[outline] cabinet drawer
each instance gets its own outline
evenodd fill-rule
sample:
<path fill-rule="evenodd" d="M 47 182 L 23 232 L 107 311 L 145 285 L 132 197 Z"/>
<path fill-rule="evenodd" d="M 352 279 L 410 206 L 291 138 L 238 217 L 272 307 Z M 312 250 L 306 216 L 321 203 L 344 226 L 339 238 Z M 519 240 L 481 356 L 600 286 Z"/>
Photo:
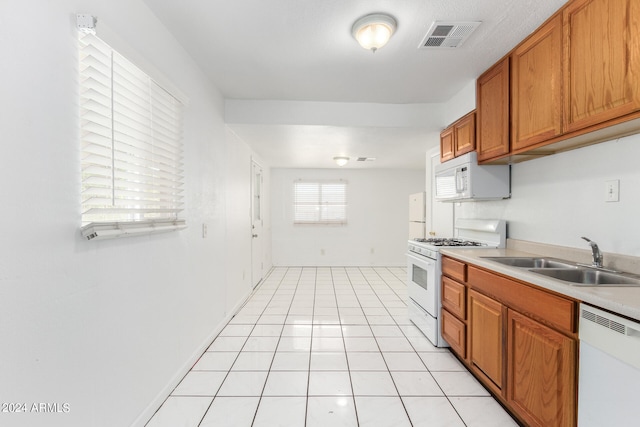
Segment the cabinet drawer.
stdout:
<path fill-rule="evenodd" d="M 442 279 L 442 306 L 461 320 L 466 320 L 466 297 L 465 286 L 447 277 L 443 276 Z"/>
<path fill-rule="evenodd" d="M 576 302 L 534 287 L 474 267 L 469 265 L 468 272 L 469 284 L 472 288 L 477 289 L 497 299 L 509 307 L 533 317 L 559 330 L 571 334 L 577 332 L 576 311 Z"/>
<path fill-rule="evenodd" d="M 467 279 L 467 267 L 465 263 L 446 257 L 442 257 L 442 273 L 447 276 L 464 283 Z"/>
<path fill-rule="evenodd" d="M 442 335 L 443 337 L 451 347 L 451 348 L 460 358 L 465 359 L 466 357 L 466 325 L 445 309 L 443 309 L 441 313 L 442 323 Z"/>

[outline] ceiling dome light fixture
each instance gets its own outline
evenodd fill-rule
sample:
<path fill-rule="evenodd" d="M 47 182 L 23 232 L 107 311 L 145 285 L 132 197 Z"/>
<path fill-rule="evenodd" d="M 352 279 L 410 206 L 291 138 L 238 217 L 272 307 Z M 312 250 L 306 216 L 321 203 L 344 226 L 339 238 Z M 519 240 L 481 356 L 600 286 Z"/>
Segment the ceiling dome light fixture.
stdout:
<path fill-rule="evenodd" d="M 335 156 L 337 157 L 333 157 L 333 159 L 336 163 L 339 166 L 343 166 L 347 164 L 350 159 L 349 157 L 343 156 Z"/>
<path fill-rule="evenodd" d="M 374 13 L 362 17 L 355 22 L 352 28 L 352 35 L 363 48 L 372 50 L 374 52 L 385 45 L 396 30 L 397 24 L 396 20 L 390 15 L 379 13 Z"/>

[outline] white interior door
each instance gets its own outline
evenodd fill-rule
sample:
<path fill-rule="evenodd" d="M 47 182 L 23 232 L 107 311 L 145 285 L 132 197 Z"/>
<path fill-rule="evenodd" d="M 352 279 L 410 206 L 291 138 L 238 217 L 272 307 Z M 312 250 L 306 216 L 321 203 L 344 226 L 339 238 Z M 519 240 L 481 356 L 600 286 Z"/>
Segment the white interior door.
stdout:
<path fill-rule="evenodd" d="M 263 177 L 262 167 L 252 160 L 251 181 L 251 198 L 252 248 L 252 285 L 255 287 L 263 279 L 264 259 L 264 240 L 262 235 L 263 227 L 262 197 Z"/>

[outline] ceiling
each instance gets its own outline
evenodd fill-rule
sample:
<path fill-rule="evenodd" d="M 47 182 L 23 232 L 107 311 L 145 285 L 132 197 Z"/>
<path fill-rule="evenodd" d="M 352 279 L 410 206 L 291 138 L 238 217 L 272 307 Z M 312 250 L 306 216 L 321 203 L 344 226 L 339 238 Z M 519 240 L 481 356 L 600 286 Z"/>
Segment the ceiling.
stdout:
<path fill-rule="evenodd" d="M 443 112 L 447 102 L 542 23 L 566 1 L 562 0 L 182 0 L 143 0 L 174 35 L 228 100 L 234 100 L 236 112 L 246 101 L 252 113 L 236 114 L 226 120 L 230 128 L 273 167 L 335 167 L 330 158 L 339 155 L 377 157 L 375 162 L 349 163 L 349 167 L 424 167 L 424 152 L 438 143 L 437 134 L 451 120 Z M 373 12 L 385 12 L 397 18 L 398 28 L 388 45 L 373 53 L 361 48 L 350 34 L 355 19 Z M 454 49 L 417 49 L 433 21 L 482 21 L 481 25 L 461 47 Z M 361 124 L 362 107 L 370 104 L 418 106 L 429 104 L 433 117 L 420 120 Z M 308 110 L 315 116 L 299 117 L 294 124 L 284 115 L 265 122 L 273 100 L 286 102 L 287 109 L 298 112 Z M 345 106 L 340 117 L 329 117 L 336 104 Z M 327 108 L 326 120 L 318 120 L 318 108 Z"/>

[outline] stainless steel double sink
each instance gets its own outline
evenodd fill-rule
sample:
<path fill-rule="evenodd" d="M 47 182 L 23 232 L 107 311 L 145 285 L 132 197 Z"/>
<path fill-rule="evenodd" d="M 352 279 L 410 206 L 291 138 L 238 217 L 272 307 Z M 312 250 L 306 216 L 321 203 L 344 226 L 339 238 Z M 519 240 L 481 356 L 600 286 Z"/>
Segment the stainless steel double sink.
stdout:
<path fill-rule="evenodd" d="M 534 273 L 561 280 L 575 286 L 640 286 L 640 276 L 621 272 L 616 272 L 604 269 L 586 266 L 560 259 L 543 257 L 481 257 L 484 259 L 510 266 L 520 268 L 525 268 Z"/>

